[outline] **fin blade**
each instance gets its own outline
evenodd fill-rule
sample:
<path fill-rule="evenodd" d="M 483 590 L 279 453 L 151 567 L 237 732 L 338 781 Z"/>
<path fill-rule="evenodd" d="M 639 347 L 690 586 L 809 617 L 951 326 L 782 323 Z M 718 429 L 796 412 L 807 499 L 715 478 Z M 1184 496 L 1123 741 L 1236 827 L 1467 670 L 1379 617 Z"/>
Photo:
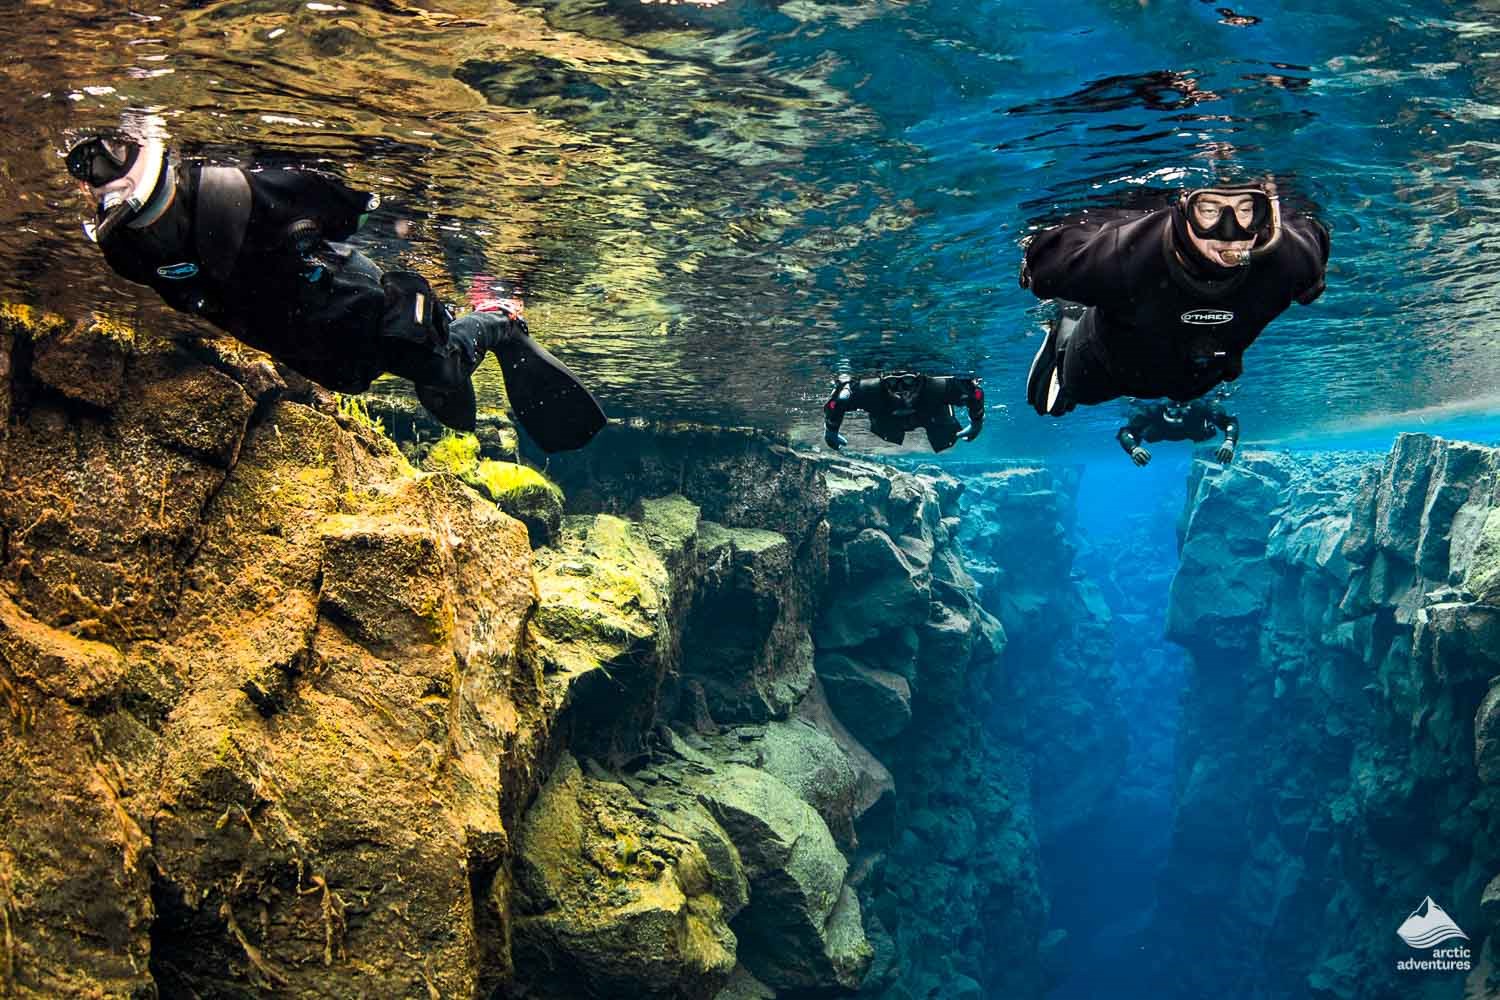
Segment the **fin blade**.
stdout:
<path fill-rule="evenodd" d="M 518 334 L 507 338 L 495 351 L 501 366 L 507 393 L 518 424 L 546 453 L 575 450 L 587 444 L 607 423 L 607 417 L 595 397 L 567 367 L 528 335 Z"/>

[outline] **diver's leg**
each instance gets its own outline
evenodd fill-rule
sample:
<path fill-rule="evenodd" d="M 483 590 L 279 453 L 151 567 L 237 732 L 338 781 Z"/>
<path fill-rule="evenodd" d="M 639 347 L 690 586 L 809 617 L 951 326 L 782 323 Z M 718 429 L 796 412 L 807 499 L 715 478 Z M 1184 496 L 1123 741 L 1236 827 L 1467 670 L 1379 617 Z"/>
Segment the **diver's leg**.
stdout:
<path fill-rule="evenodd" d="M 506 389 L 516 420 L 542 449 L 549 452 L 574 449 L 586 444 L 607 422 L 601 407 L 571 371 L 530 337 L 525 321 L 500 311 L 474 311 L 450 323 L 446 345 L 409 360 L 406 370 L 394 367 L 388 369 L 413 381 L 422 404 L 448 426 L 471 431 L 478 417 L 471 376 L 487 352 L 494 352 L 499 362 Z"/>
<path fill-rule="evenodd" d="M 1065 388 L 1065 366 L 1068 344 L 1080 321 L 1080 313 L 1065 307 L 1052 321 L 1032 362 L 1027 381 L 1027 399 L 1038 415 L 1062 416 L 1072 408 L 1069 395 Z"/>
<path fill-rule="evenodd" d="M 948 406 L 943 414 L 931 418 L 925 426 L 928 441 L 934 452 L 940 452 L 954 446 L 962 427 Z"/>

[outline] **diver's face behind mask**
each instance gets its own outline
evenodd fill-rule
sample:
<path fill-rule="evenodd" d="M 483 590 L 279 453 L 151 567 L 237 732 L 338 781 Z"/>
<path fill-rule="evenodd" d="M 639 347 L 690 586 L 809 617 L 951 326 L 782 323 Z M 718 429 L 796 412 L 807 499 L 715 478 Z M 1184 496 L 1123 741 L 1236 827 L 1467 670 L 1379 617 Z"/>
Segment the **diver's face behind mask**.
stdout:
<path fill-rule="evenodd" d="M 882 384 L 885 391 L 898 406 L 906 411 L 914 408 L 922 386 L 922 376 L 914 374 L 898 374 L 884 377 Z"/>
<path fill-rule="evenodd" d="M 1190 242 L 1199 255 L 1214 265 L 1226 268 L 1249 265 L 1252 255 L 1268 251 L 1280 236 L 1279 213 L 1274 194 L 1259 186 L 1227 188 L 1206 188 L 1189 192 L 1183 199 Z"/>
<path fill-rule="evenodd" d="M 1189 404 L 1172 403 L 1164 405 L 1163 412 L 1163 419 L 1168 423 L 1174 425 L 1180 424 L 1186 419 L 1189 408 Z"/>
<path fill-rule="evenodd" d="M 159 214 L 164 201 L 171 196 L 171 173 L 167 166 L 164 143 L 154 139 L 141 143 L 122 138 L 94 137 L 76 143 L 67 153 L 66 163 L 69 173 L 87 187 L 97 206 L 98 217 L 97 238 L 102 242 L 116 226 L 135 219 L 147 205 L 156 202 L 154 214 Z"/>

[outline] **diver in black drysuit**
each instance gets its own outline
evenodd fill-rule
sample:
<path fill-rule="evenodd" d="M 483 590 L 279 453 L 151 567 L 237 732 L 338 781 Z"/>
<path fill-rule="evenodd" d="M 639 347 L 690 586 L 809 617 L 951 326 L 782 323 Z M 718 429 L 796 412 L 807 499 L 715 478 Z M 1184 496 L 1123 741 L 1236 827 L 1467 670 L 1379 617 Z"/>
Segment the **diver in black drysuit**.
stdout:
<path fill-rule="evenodd" d="M 1246 187 L 1202 189 L 1188 193 L 1171 206 L 1146 213 L 1118 211 L 1094 212 L 1037 234 L 1026 247 L 1019 281 L 1040 298 L 1067 300 L 1033 361 L 1027 384 L 1028 400 L 1040 415 L 1062 416 L 1078 405 L 1092 405 L 1122 396 L 1190 401 L 1243 373 L 1243 353 L 1269 323 L 1295 301 L 1307 306 L 1322 294 L 1330 243 L 1328 231 L 1313 218 L 1283 218 L 1272 186 L 1254 185 Z"/>
<path fill-rule="evenodd" d="M 1133 404 L 1126 424 L 1119 429 L 1116 436 L 1122 448 L 1137 466 L 1146 466 L 1152 457 L 1143 444 L 1161 441 L 1183 441 L 1204 442 L 1214 439 L 1221 430 L 1225 439 L 1214 455 L 1218 461 L 1226 465 L 1234 459 L 1240 431 L 1238 420 L 1217 400 L 1200 399 L 1187 403 L 1148 401 L 1138 401 Z"/>
<path fill-rule="evenodd" d="M 515 303 L 494 300 L 455 320 L 422 276 L 410 271 L 384 271 L 346 243 L 379 200 L 317 172 L 300 169 L 248 169 L 175 160 L 159 140 L 93 137 L 76 144 L 68 154 L 68 170 L 88 187 L 99 207 L 93 234 L 111 268 L 128 280 L 151 287 L 174 309 L 200 316 L 326 388 L 345 393 L 362 393 L 378 375 L 389 372 L 413 381 L 419 401 L 445 425 L 466 432 L 476 428 L 477 407 L 471 376 L 488 350 L 496 353 L 518 423 L 548 452 L 582 447 L 607 421 L 595 398 L 562 363 L 533 341 Z"/>
<path fill-rule="evenodd" d="M 981 432 L 984 419 L 984 393 L 977 379 L 963 376 L 930 376 L 912 373 L 897 373 L 856 379 L 846 375 L 838 377 L 832 394 L 824 406 L 826 445 L 836 450 L 848 442 L 839 432 L 845 414 L 853 409 L 869 412 L 871 431 L 883 440 L 899 445 L 903 443 L 906 432 L 923 427 L 934 453 L 950 448 L 959 438 L 972 442 Z M 960 424 L 952 409 L 955 404 L 966 405 L 970 421 L 967 427 Z"/>

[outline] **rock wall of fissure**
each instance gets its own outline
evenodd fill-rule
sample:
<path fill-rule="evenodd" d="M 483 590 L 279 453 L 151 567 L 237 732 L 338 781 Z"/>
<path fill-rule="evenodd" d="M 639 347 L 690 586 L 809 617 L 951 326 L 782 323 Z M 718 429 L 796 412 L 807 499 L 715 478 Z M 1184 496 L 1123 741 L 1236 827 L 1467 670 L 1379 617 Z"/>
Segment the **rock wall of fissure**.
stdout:
<path fill-rule="evenodd" d="M 1183 520 L 1181 558 L 1169 610 L 1169 635 L 1191 653 L 1172 850 L 1152 940 L 1163 996 L 1312 997 L 1343 1000 L 1497 996 L 1492 935 L 1500 909 L 1500 859 L 1496 679 L 1500 669 L 1500 451 L 1421 435 L 1401 435 L 1389 456 L 1251 454 L 1226 471 L 1197 464 Z M 1469 934 L 1472 973 L 1400 971 L 1398 961 L 1430 956 L 1401 942 L 1395 930 L 1429 895 Z"/>

